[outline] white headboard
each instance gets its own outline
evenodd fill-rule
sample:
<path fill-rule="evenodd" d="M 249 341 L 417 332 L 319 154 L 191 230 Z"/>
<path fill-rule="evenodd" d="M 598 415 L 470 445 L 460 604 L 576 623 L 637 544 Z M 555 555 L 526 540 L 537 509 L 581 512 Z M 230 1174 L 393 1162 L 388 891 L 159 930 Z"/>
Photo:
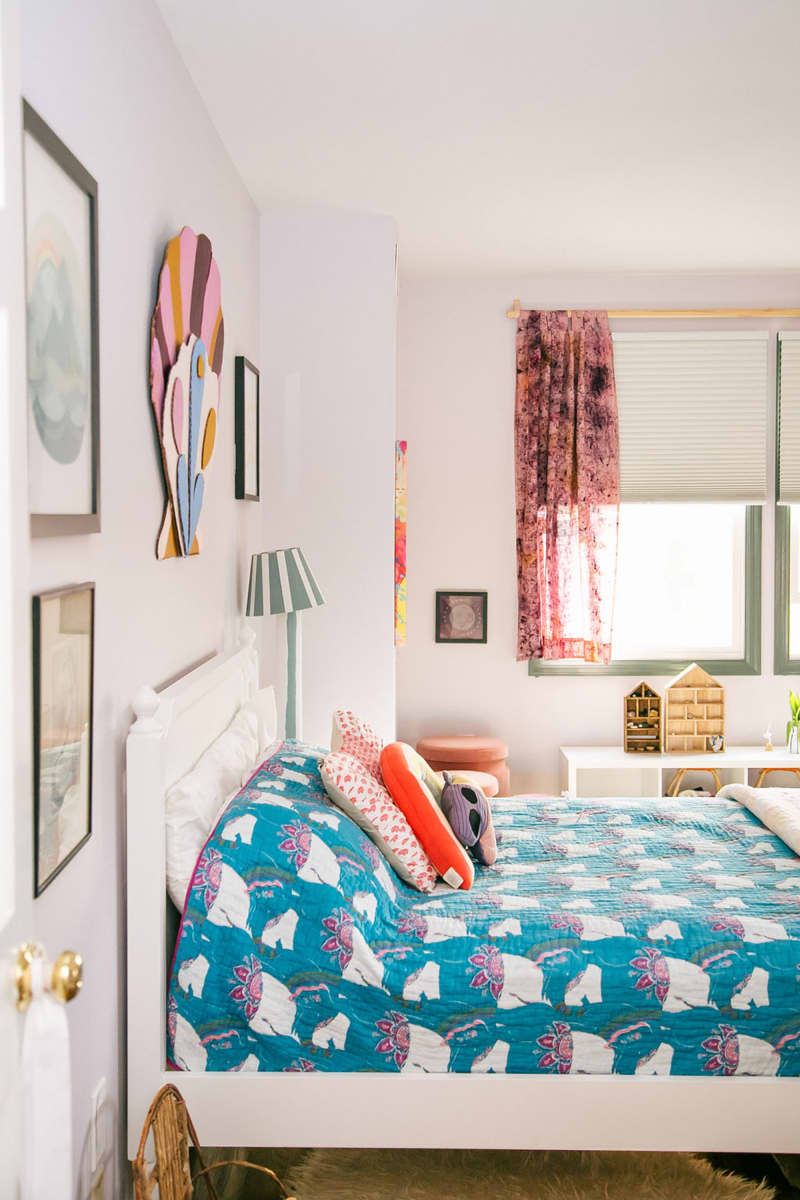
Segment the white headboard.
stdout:
<path fill-rule="evenodd" d="M 167 903 L 165 861 L 164 799 L 167 789 L 192 767 L 233 718 L 240 706 L 252 698 L 258 686 L 259 667 L 253 630 L 243 624 L 237 651 L 216 655 L 158 693 L 150 686 L 141 686 L 132 703 L 136 718 L 130 729 L 126 745 L 128 1036 L 128 1112 L 144 1113 L 160 1083 L 160 1074 L 165 1068 L 165 1033 L 167 933 Z"/>

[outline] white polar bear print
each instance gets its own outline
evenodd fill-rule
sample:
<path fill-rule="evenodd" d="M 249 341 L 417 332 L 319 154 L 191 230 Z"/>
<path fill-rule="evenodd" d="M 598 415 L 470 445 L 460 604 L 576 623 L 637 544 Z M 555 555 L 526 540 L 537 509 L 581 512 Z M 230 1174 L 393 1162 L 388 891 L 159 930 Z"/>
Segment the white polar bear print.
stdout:
<path fill-rule="evenodd" d="M 592 915 L 580 916 L 582 928 L 579 935 L 580 939 L 584 941 L 595 941 L 607 938 L 626 936 L 623 924 L 619 921 L 608 917 Z"/>
<path fill-rule="evenodd" d="M 235 1072 L 258 1072 L 260 1065 L 259 1060 L 256 1055 L 251 1053 L 239 1064 L 231 1068 L 230 1071 Z"/>
<path fill-rule="evenodd" d="M 413 1024 L 408 1024 L 409 1048 L 407 1057 L 401 1069 L 403 1073 L 421 1072 L 432 1073 L 446 1073 L 450 1059 L 450 1048 L 447 1042 L 433 1030 Z"/>
<path fill-rule="evenodd" d="M 660 889 L 662 885 L 660 880 L 653 876 L 652 878 L 638 879 L 629 885 L 632 891 L 644 891 Z"/>
<path fill-rule="evenodd" d="M 581 872 L 585 873 L 587 869 L 585 864 L 579 863 L 571 863 L 562 865 L 552 868 L 556 874 L 571 875 Z"/>
<path fill-rule="evenodd" d="M 663 911 L 669 911 L 677 909 L 684 909 L 692 907 L 692 903 L 688 898 L 674 895 L 666 895 L 662 893 L 644 893 L 641 898 L 652 910 Z"/>
<path fill-rule="evenodd" d="M 281 779 L 285 781 L 306 785 L 312 780 L 312 776 L 307 773 L 284 768 L 281 772 Z"/>
<path fill-rule="evenodd" d="M 220 879 L 218 889 L 207 915 L 210 922 L 214 925 L 236 927 L 246 931 L 250 905 L 250 896 L 244 880 L 227 864 L 223 863 L 220 868 Z"/>
<path fill-rule="evenodd" d="M 340 823 L 339 819 L 335 815 L 327 813 L 319 813 L 313 812 L 309 814 L 309 820 L 325 825 L 335 831 L 339 829 Z"/>
<path fill-rule="evenodd" d="M 667 919 L 649 927 L 647 931 L 647 937 L 652 940 L 657 940 L 670 939 L 674 940 L 682 938 L 682 933 L 678 924 L 672 920 Z"/>
<path fill-rule="evenodd" d="M 740 897 L 726 897 L 713 902 L 712 908 L 721 909 L 733 908 L 737 910 L 745 909 L 747 905 Z"/>
<path fill-rule="evenodd" d="M 267 922 L 264 927 L 261 937 L 262 944 L 272 948 L 277 948 L 279 941 L 283 949 L 292 950 L 295 932 L 298 922 L 298 916 L 294 909 L 290 909 Z"/>
<path fill-rule="evenodd" d="M 509 935 L 517 936 L 521 936 L 521 925 L 518 918 L 506 918 L 506 919 L 489 926 L 488 932 L 490 937 L 497 938 Z"/>
<path fill-rule="evenodd" d="M 174 1061 L 181 1069 L 200 1071 L 205 1070 L 207 1058 L 207 1052 L 193 1026 L 183 1017 L 179 1013 L 174 1013 L 175 1029 L 172 1048 Z"/>
<path fill-rule="evenodd" d="M 682 1012 L 694 1007 L 717 1007 L 709 1002 L 709 994 L 711 979 L 696 963 L 665 956 L 664 961 L 669 973 L 669 983 L 667 995 L 663 1001 L 662 1008 L 665 1013 Z"/>
<path fill-rule="evenodd" d="M 552 844 L 561 852 L 570 858 L 575 857 L 579 858 L 595 856 L 601 853 L 600 847 L 591 844 L 574 842 L 567 842 L 563 840 L 563 835 L 559 834 L 558 838 L 551 839 Z"/>
<path fill-rule="evenodd" d="M 594 908 L 594 902 L 587 898 L 575 898 L 561 903 L 561 908 L 570 911 L 579 910 L 582 912 L 585 910 L 590 910 Z"/>
<path fill-rule="evenodd" d="M 591 963 L 572 980 L 565 990 L 564 1003 L 569 1006 L 580 1006 L 586 1003 L 602 1003 L 602 975 L 601 968 L 595 964 Z"/>
<path fill-rule="evenodd" d="M 768 989 L 769 983 L 769 973 L 763 968 L 756 966 L 744 986 L 733 994 L 731 1001 L 731 1007 L 738 1010 L 748 1011 L 751 1004 L 755 1007 L 766 1007 L 769 1003 Z"/>
<path fill-rule="evenodd" d="M 187 995 L 191 994 L 196 998 L 202 997 L 205 980 L 209 967 L 208 961 L 202 954 L 182 962 L 178 972 L 178 985 Z"/>
<path fill-rule="evenodd" d="M 409 1001 L 420 1001 L 424 995 L 427 1000 L 440 999 L 439 975 L 440 971 L 440 964 L 433 962 L 428 962 L 421 968 L 407 977 L 403 989 L 403 999 Z"/>
<path fill-rule="evenodd" d="M 382 860 L 374 869 L 374 876 L 381 885 L 391 899 L 395 900 L 397 896 L 396 890 L 392 881 L 385 863 Z"/>
<path fill-rule="evenodd" d="M 722 869 L 722 865 L 718 860 L 712 859 L 708 859 L 701 863 L 697 864 L 697 870 L 703 870 Z"/>
<path fill-rule="evenodd" d="M 761 918 L 746 916 L 740 916 L 736 918 L 744 930 L 744 942 L 759 943 L 787 940 L 789 936 L 784 926 L 778 922 Z"/>
<path fill-rule="evenodd" d="M 533 897 L 514 896 L 506 894 L 499 896 L 501 910 L 539 909 L 540 905 L 539 901 Z"/>
<path fill-rule="evenodd" d="M 639 1062 L 634 1071 L 634 1075 L 670 1075 L 674 1049 L 669 1043 L 661 1042 L 657 1048 Z"/>
<path fill-rule="evenodd" d="M 776 890 L 786 890 L 794 888 L 800 888 L 800 876 L 792 876 L 794 877 L 785 878 L 775 885 Z"/>
<path fill-rule="evenodd" d="M 503 883 L 487 889 L 488 893 L 493 894 L 507 890 L 512 890 L 517 889 L 519 885 L 519 881 L 515 879 L 505 879 Z"/>
<path fill-rule="evenodd" d="M 297 870 L 298 877 L 306 882 L 321 883 L 334 887 L 338 886 L 340 875 L 340 868 L 335 856 L 330 848 L 318 837 L 313 832 L 310 836 L 310 843 L 308 856 L 303 864 Z"/>
<path fill-rule="evenodd" d="M 268 782 L 259 782 L 257 786 L 261 790 L 267 792 L 280 792 L 285 791 L 285 783 L 273 779 Z M 293 804 L 285 799 L 281 802 L 281 799 L 277 798 L 273 801 L 283 807 L 294 808 Z"/>
<path fill-rule="evenodd" d="M 502 990 L 497 1002 L 497 1009 L 510 1009 L 533 1003 L 550 1003 L 544 996 L 543 991 L 544 977 L 542 969 L 531 960 L 517 955 L 501 954 L 503 969 L 503 979 Z"/>
<path fill-rule="evenodd" d="M 572 1029 L 571 1033 L 572 1043 L 572 1058 L 569 1073 L 608 1074 L 612 1072 L 614 1056 L 614 1049 L 601 1037 Z"/>
<path fill-rule="evenodd" d="M 467 936 L 467 928 L 465 922 L 460 919 L 433 915 L 425 917 L 427 928 L 422 939 L 425 944 L 433 944 L 456 938 L 461 938 Z"/>
<path fill-rule="evenodd" d="M 756 886 L 753 880 L 742 876 L 720 875 L 710 875 L 706 881 L 718 890 L 736 889 L 736 890 L 752 888 Z"/>
<path fill-rule="evenodd" d="M 570 872 L 569 878 L 566 881 L 571 890 L 579 892 L 592 891 L 604 891 L 610 889 L 610 879 L 602 877 L 574 875 L 575 868 L 573 867 Z"/>
<path fill-rule="evenodd" d="M 350 982 L 370 987 L 377 987 L 383 989 L 383 980 L 384 968 L 383 964 L 375 955 L 357 928 L 353 927 L 352 932 L 352 956 L 350 960 L 342 971 L 342 978 Z"/>
<path fill-rule="evenodd" d="M 294 1025 L 296 1014 L 296 1003 L 289 991 L 281 981 L 262 970 L 261 975 L 261 996 L 258 1008 L 248 1022 L 249 1026 L 255 1033 L 266 1036 L 284 1036 L 298 1039 L 294 1031 Z"/>
<path fill-rule="evenodd" d="M 780 1063 L 780 1055 L 771 1044 L 761 1039 L 745 1035 L 738 1034 L 739 1058 L 734 1074 L 745 1075 L 772 1076 L 776 1074 Z"/>
<path fill-rule="evenodd" d="M 469 1070 L 473 1073 L 505 1073 L 510 1046 L 508 1042 L 498 1040 L 487 1050 L 476 1057 Z"/>
<path fill-rule="evenodd" d="M 314 1045 L 324 1049 L 332 1048 L 340 1050 L 344 1049 L 346 1037 L 350 1024 L 349 1018 L 343 1013 L 338 1013 L 337 1015 L 317 1025 L 313 1031 L 311 1040 Z"/>
<path fill-rule="evenodd" d="M 373 893 L 361 891 L 357 891 L 353 897 L 353 905 L 356 912 L 371 922 L 374 922 L 377 909 L 377 899 Z"/>
<path fill-rule="evenodd" d="M 256 823 L 256 818 L 254 814 L 244 814 L 227 822 L 221 832 L 221 838 L 228 841 L 235 842 L 238 837 L 243 844 L 251 844 L 253 831 Z"/>

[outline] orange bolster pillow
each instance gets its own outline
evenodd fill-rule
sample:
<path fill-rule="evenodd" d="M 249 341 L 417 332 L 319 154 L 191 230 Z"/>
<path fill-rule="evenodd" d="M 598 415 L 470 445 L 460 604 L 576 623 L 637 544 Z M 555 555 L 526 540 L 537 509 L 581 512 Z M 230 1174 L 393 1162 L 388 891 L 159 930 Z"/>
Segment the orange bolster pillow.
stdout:
<path fill-rule="evenodd" d="M 405 817 L 437 872 L 451 887 L 469 890 L 474 882 L 474 865 L 472 859 L 456 837 L 439 806 L 442 784 L 422 757 L 410 745 L 396 742 L 384 747 L 380 757 L 380 767 L 384 782 L 394 801 Z"/>

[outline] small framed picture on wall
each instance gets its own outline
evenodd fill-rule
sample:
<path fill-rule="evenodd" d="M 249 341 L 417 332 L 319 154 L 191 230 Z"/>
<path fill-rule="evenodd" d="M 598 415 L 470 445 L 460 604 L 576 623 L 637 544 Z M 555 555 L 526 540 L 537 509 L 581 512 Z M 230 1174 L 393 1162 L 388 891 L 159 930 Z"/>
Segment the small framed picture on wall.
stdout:
<path fill-rule="evenodd" d="M 94 583 L 85 584 L 46 592 L 33 596 L 33 693 L 35 893 L 37 897 L 76 854 L 91 836 L 93 721 Z"/>
<path fill-rule="evenodd" d="M 23 105 L 23 145 L 27 342 L 28 490 L 31 536 L 49 536 L 100 531 L 99 438 L 98 230 L 96 181 L 27 101 Z"/>
<path fill-rule="evenodd" d="M 437 643 L 487 643 L 487 591 L 436 591 L 435 627 L 435 639 Z"/>
<path fill-rule="evenodd" d="M 258 501 L 260 497 L 260 379 L 258 370 L 245 356 L 237 356 L 235 360 L 235 441 L 236 447 L 235 498 Z"/>

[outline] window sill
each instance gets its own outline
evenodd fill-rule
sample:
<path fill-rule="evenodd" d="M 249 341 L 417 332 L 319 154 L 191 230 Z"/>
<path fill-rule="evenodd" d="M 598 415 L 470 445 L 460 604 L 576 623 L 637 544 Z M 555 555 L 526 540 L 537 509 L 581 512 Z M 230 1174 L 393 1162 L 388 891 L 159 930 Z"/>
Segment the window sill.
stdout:
<path fill-rule="evenodd" d="M 561 664 L 545 660 L 528 660 L 528 675 L 541 677 L 574 676 L 613 676 L 676 675 L 685 669 L 693 660 L 685 658 L 665 660 L 623 660 L 606 665 L 586 663 Z M 697 664 L 714 676 L 757 675 L 761 673 L 760 661 L 747 656 L 739 659 L 699 660 Z M 796 671 L 800 674 L 800 662 Z M 784 673 L 793 673 L 789 669 Z"/>

